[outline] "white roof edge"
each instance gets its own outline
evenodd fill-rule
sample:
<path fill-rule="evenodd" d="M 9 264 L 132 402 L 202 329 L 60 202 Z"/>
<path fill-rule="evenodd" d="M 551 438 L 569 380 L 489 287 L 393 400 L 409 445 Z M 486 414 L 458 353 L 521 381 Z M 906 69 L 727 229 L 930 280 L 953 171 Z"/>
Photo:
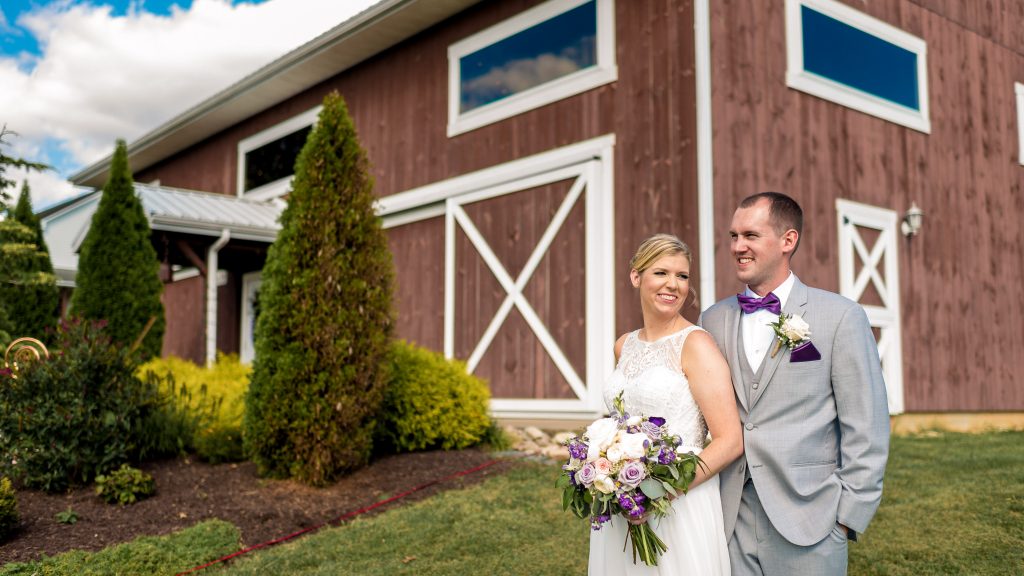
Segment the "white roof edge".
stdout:
<path fill-rule="evenodd" d="M 306 85 L 297 86 L 291 94 L 281 97 L 279 92 L 268 90 L 262 111 L 322 81 L 335 75 L 476 3 L 481 0 L 382 0 L 377 4 L 367 9 L 249 75 L 132 142 L 128 146 L 129 161 L 134 171 L 142 170 L 182 149 L 249 117 L 251 113 L 233 119 L 229 113 L 224 125 L 215 125 L 191 135 L 150 159 L 139 162 L 138 156 L 164 141 L 170 136 L 225 108 L 241 97 L 260 88 L 268 88 L 275 78 L 309 63 L 329 49 L 347 41 L 358 41 L 360 33 L 378 26 L 407 9 L 420 7 L 427 17 L 418 28 L 414 26 L 386 45 L 374 48 L 356 61 L 336 69 L 328 75 Z M 68 179 L 75 184 L 101 186 L 106 177 L 112 158 L 112 154 L 74 174 Z"/>

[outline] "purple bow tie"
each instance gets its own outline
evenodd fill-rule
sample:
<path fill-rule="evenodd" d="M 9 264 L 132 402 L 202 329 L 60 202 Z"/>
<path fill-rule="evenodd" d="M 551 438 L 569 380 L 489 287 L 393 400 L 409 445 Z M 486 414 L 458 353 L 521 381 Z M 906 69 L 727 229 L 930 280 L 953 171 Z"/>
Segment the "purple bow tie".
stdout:
<path fill-rule="evenodd" d="M 760 298 L 738 294 L 737 298 L 743 313 L 753 313 L 760 309 L 764 309 L 775 314 L 781 314 L 781 302 L 774 293 L 770 293 L 762 298 Z"/>

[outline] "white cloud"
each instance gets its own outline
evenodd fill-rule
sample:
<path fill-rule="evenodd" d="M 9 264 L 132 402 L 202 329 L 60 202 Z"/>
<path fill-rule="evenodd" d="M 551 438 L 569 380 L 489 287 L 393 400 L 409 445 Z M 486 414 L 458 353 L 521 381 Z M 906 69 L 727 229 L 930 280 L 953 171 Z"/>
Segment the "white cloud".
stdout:
<path fill-rule="evenodd" d="M 35 36 L 43 52 L 30 71 L 22 58 L 0 57 L 0 121 L 20 134 L 12 148 L 21 156 L 57 165 L 64 176 L 109 154 L 117 137 L 131 141 L 252 72 L 370 6 L 378 0 L 271 0 L 265 3 L 231 5 L 228 0 L 196 0 L 188 11 L 174 7 L 169 17 L 131 10 L 124 16 L 114 16 L 109 7 L 62 2 L 21 15 L 17 22 Z M 32 175 L 33 198 L 37 206 L 72 192 L 70 186 L 58 187 L 51 175 Z"/>

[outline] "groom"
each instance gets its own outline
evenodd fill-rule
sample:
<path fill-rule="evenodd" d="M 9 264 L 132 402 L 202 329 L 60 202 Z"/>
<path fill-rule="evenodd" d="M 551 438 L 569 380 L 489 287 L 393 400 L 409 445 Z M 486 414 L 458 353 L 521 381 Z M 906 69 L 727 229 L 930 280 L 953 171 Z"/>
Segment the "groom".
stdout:
<path fill-rule="evenodd" d="M 743 294 L 718 302 L 702 315 L 702 325 L 714 338 L 730 364 L 744 435 L 745 455 L 721 472 L 721 491 L 726 536 L 734 575 L 846 575 L 847 541 L 866 529 L 880 502 L 889 438 L 887 400 L 876 344 L 865 313 L 859 305 L 836 294 L 806 286 L 791 272 L 790 261 L 799 244 L 803 218 L 801 207 L 784 193 L 766 192 L 747 197 L 734 214 L 730 228 L 731 252 L 739 280 L 748 286 Z M 777 336 L 772 324 L 779 325 L 781 336 Z"/>

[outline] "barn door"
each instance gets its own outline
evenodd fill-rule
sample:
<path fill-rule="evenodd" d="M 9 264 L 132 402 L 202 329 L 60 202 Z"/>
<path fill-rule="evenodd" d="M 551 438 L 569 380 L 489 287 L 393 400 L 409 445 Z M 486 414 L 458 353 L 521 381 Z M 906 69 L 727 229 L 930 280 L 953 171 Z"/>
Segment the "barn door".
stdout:
<path fill-rule="evenodd" d="M 904 411 L 902 373 L 900 308 L 897 251 L 898 221 L 896 211 L 844 200 L 837 199 L 839 239 L 839 266 L 840 294 L 863 305 L 875 336 L 887 389 L 890 414 L 898 414 Z"/>
<path fill-rule="evenodd" d="M 600 384 L 610 365 L 610 343 L 615 339 L 606 320 L 612 317 L 609 274 L 611 232 L 605 220 L 609 203 L 602 185 L 602 161 L 591 160 L 446 199 L 445 207 L 446 237 L 445 315 L 445 355 L 466 360 L 467 369 L 491 382 L 494 412 L 506 415 L 536 416 L 542 413 L 590 412 L 601 407 Z"/>

